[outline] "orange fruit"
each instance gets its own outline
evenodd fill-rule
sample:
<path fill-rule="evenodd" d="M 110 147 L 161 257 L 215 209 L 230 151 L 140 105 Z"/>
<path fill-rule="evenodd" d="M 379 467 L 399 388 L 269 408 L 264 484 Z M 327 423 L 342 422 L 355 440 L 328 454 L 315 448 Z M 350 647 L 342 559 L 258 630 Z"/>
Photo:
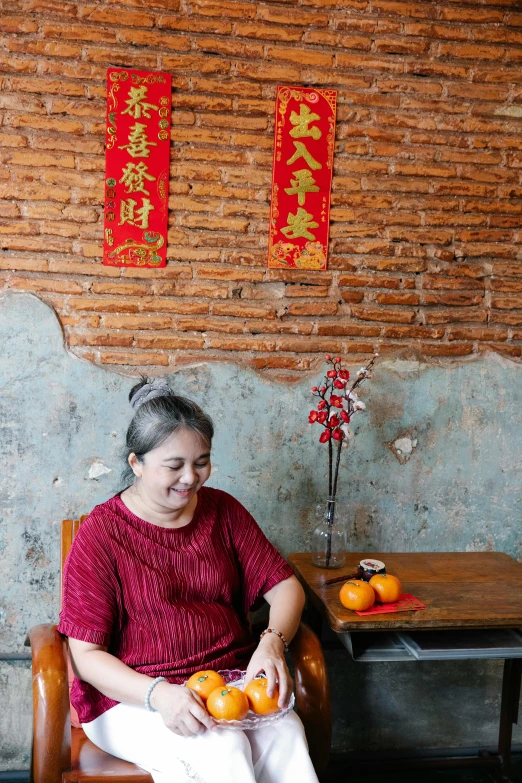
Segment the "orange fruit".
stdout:
<path fill-rule="evenodd" d="M 246 716 L 249 710 L 249 703 L 247 697 L 244 692 L 232 686 L 220 686 L 212 691 L 207 700 L 206 706 L 208 711 L 214 718 L 222 720 L 243 720 Z"/>
<path fill-rule="evenodd" d="M 247 697 L 251 710 L 257 714 L 264 715 L 268 715 L 276 712 L 280 709 L 278 705 L 279 691 L 277 684 L 274 689 L 274 694 L 271 698 L 267 694 L 268 681 L 266 677 L 259 677 L 251 681 L 246 687 L 244 692 Z"/>
<path fill-rule="evenodd" d="M 351 610 L 364 611 L 370 608 L 375 603 L 375 593 L 368 583 L 363 580 L 355 580 L 355 579 L 344 583 L 340 590 L 339 597 L 343 606 Z"/>
<path fill-rule="evenodd" d="M 382 603 L 392 603 L 398 600 L 402 593 L 402 586 L 398 578 L 390 574 L 376 574 L 371 578 L 369 583 L 375 592 L 377 600 L 378 600 Z"/>
<path fill-rule="evenodd" d="M 219 687 L 224 687 L 226 683 L 223 677 L 219 673 L 212 670 L 205 670 L 194 673 L 189 679 L 185 685 L 194 691 L 206 702 L 212 691 Z"/>

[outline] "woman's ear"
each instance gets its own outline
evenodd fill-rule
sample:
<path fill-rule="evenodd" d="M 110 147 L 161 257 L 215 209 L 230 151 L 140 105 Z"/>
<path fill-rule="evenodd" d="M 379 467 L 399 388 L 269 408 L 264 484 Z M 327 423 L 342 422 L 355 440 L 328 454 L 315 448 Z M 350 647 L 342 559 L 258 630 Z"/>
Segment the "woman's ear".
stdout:
<path fill-rule="evenodd" d="M 142 474 L 142 464 L 139 460 L 135 453 L 131 453 L 128 458 L 128 462 L 133 472 L 136 477 L 141 478 Z"/>

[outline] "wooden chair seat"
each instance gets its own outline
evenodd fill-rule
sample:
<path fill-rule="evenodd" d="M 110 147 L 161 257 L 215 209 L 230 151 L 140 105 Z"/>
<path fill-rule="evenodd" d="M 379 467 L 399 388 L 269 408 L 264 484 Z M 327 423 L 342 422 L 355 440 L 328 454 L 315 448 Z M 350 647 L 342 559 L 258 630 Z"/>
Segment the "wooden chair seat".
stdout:
<path fill-rule="evenodd" d="M 67 662 L 67 641 L 52 624 L 42 624 L 31 628 L 25 643 L 32 648 L 33 696 L 33 742 L 31 768 L 31 783 L 94 783 L 101 780 L 105 783 L 152 783 L 152 777 L 139 767 L 104 752 L 91 743 L 81 728 L 71 728 Z M 290 653 L 294 667 L 296 709 L 304 725 L 311 758 L 318 775 L 326 769 L 331 744 L 331 706 L 327 672 L 322 649 L 318 637 L 302 622 L 290 646 Z M 65 520 L 62 524 L 62 570 L 73 539 L 82 521 Z"/>
<path fill-rule="evenodd" d="M 127 781 L 131 783 L 152 783 L 152 777 L 146 772 L 135 764 L 119 759 L 101 750 L 89 740 L 81 728 L 71 728 L 71 768 L 63 773 L 62 780 L 68 783 L 76 783 L 89 780 L 93 781 L 100 780 L 112 783 L 123 783 Z"/>

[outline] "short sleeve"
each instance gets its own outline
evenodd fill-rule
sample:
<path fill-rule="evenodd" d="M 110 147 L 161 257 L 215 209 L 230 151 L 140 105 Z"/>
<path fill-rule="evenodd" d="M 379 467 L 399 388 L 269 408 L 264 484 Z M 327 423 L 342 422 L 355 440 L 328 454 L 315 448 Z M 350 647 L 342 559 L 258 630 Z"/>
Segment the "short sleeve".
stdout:
<path fill-rule="evenodd" d="M 107 536 L 95 517 L 91 516 L 84 521 L 74 541 L 65 565 L 63 585 L 62 608 L 58 630 L 68 637 L 105 646 L 109 644 L 117 613 L 116 576 Z"/>
<path fill-rule="evenodd" d="M 244 610 L 248 612 L 256 602 L 278 583 L 287 579 L 293 575 L 292 569 L 267 538 L 252 516 L 241 503 L 231 496 L 227 496 L 228 504 L 228 523 L 229 531 L 242 573 L 243 585 Z"/>

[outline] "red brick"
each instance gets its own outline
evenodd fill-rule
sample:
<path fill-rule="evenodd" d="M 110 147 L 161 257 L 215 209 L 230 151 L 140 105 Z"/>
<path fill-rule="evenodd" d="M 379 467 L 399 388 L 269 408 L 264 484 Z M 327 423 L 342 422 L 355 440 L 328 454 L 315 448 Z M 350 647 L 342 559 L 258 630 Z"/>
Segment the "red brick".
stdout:
<path fill-rule="evenodd" d="M 501 312 L 492 312 L 489 319 L 490 323 L 498 323 L 511 326 L 518 326 L 522 325 L 522 313 L 509 312 L 503 311 L 505 312 L 499 311 Z"/>
<path fill-rule="evenodd" d="M 243 333 L 245 330 L 244 322 L 237 320 L 229 320 L 217 318 L 178 318 L 174 324 L 174 328 L 179 331 L 217 332 L 236 333 Z"/>
<path fill-rule="evenodd" d="M 383 337 L 395 339 L 416 339 L 420 338 L 429 339 L 440 339 L 444 336 L 445 328 L 439 328 L 439 329 L 420 326 L 400 326 L 388 327 L 388 326 L 383 329 Z"/>
<path fill-rule="evenodd" d="M 158 283 L 153 286 L 154 293 L 160 295 L 190 296 L 195 297 L 205 297 L 213 299 L 217 298 L 222 299 L 228 298 L 228 288 L 216 285 L 191 283 L 180 282 L 182 283 Z"/>
<path fill-rule="evenodd" d="M 384 305 L 418 305 L 419 303 L 420 297 L 418 293 L 408 292 L 396 292 L 392 293 L 379 293 L 375 295 L 375 301 Z"/>
<path fill-rule="evenodd" d="M 479 305 L 483 300 L 483 293 L 478 293 L 474 294 L 468 293 L 456 293 L 428 293 L 422 295 L 421 303 L 424 305 L 438 305 L 447 306 L 466 307 Z"/>
<path fill-rule="evenodd" d="M 331 272 L 324 272 L 278 269 L 269 269 L 266 273 L 266 281 L 279 281 L 293 283 L 299 283 L 307 285 L 331 285 L 333 277 Z"/>
<path fill-rule="evenodd" d="M 252 337 L 233 338 L 209 337 L 207 341 L 208 348 L 219 350 L 244 351 L 273 351 L 277 348 L 275 340 L 259 339 Z"/>
<path fill-rule="evenodd" d="M 451 328 L 448 333 L 448 340 L 453 341 L 457 340 L 462 341 L 468 340 L 489 341 L 504 341 L 508 338 L 508 334 L 507 330 L 482 328 L 483 329 L 463 328 Z"/>
<path fill-rule="evenodd" d="M 305 359 L 294 359 L 290 357 L 269 355 L 265 357 L 256 357 L 249 362 L 252 367 L 259 370 L 267 369 L 271 369 L 306 370 L 310 368 L 310 361 Z"/>
<path fill-rule="evenodd" d="M 153 349 L 176 350 L 198 350 L 204 347 L 204 341 L 203 337 L 167 336 L 140 336 L 136 336 L 136 344 L 138 348 L 146 349 L 149 348 Z"/>
<path fill-rule="evenodd" d="M 79 316 L 68 316 L 61 314 L 60 319 L 63 326 L 78 326 L 88 328 L 98 328 L 100 321 L 100 316 L 87 316 L 83 317 Z"/>
<path fill-rule="evenodd" d="M 346 291 L 341 291 L 341 296 L 343 301 L 349 303 L 355 303 L 357 304 L 363 301 L 364 297 L 364 293 L 360 291 L 356 291 L 350 290 Z"/>
<path fill-rule="evenodd" d="M 53 292 L 67 294 L 77 294 L 82 292 L 82 287 L 77 283 L 68 281 L 37 278 L 22 278 L 14 277 L 9 280 L 8 285 L 9 288 L 27 291 L 32 291 Z"/>
<path fill-rule="evenodd" d="M 118 282 L 119 283 L 93 283 L 91 290 L 97 294 L 103 294 L 127 296 L 143 296 L 149 293 L 148 287 L 142 285 Z"/>
<path fill-rule="evenodd" d="M 5 15 L 0 18 L 0 31 L 10 33 L 15 33 L 19 34 L 24 33 L 33 33 L 38 31 L 38 25 L 35 21 L 31 21 L 23 16 L 11 16 Z"/>
<path fill-rule="evenodd" d="M 201 279 L 229 280 L 236 281 L 261 282 L 265 272 L 257 272 L 243 269 L 241 270 L 224 267 L 220 267 L 208 265 L 197 270 L 197 277 Z"/>
<path fill-rule="evenodd" d="M 362 275 L 344 275 L 338 278 L 338 286 L 379 288 L 396 289 L 400 288 L 400 282 L 399 278 L 391 277 L 389 278 L 370 275 Z"/>
<path fill-rule="evenodd" d="M 109 329 L 122 329 L 145 330 L 157 330 L 168 329 L 172 327 L 172 319 L 168 317 L 164 317 L 124 315 L 108 315 L 103 317 L 103 325 Z"/>
<path fill-rule="evenodd" d="M 291 42 L 296 42 L 301 40 L 303 36 L 303 30 L 300 28 L 291 28 L 287 26 L 274 27 L 270 25 L 265 25 L 258 23 L 253 23 L 235 22 L 234 29 L 236 35 L 241 37 L 252 38 L 263 40 L 271 40 Z M 310 40 L 311 44 L 317 41 Z"/>
<path fill-rule="evenodd" d="M 212 306 L 212 314 L 218 316 L 234 316 L 242 318 L 257 318 L 274 319 L 276 316 L 275 309 L 270 306 L 255 306 L 248 304 L 214 303 Z"/>
<path fill-rule="evenodd" d="M 255 321 L 245 321 L 245 330 L 251 334 L 283 334 L 310 335 L 314 332 L 314 322 L 290 321 L 285 322 L 269 321 L 263 321 L 255 320 Z"/>
<path fill-rule="evenodd" d="M 473 344 L 460 344 L 454 343 L 450 344 L 442 343 L 438 344 L 422 343 L 420 347 L 421 353 L 426 356 L 441 357 L 446 357 L 465 356 L 473 353 Z"/>
<path fill-rule="evenodd" d="M 96 312 L 125 313 L 134 313 L 138 312 L 139 306 L 137 300 L 127 302 L 123 298 L 115 299 L 95 299 L 91 297 L 84 297 L 80 299 L 70 299 L 68 303 L 69 308 L 73 310 Z"/>
<path fill-rule="evenodd" d="M 478 344 L 478 352 L 489 352 L 487 351 L 497 352 L 518 358 L 522 355 L 522 346 L 518 346 L 503 343 L 499 344 Z"/>
<path fill-rule="evenodd" d="M 481 280 L 470 279 L 466 277 L 462 279 L 456 278 L 449 279 L 441 275 L 427 274 L 423 276 L 422 287 L 426 289 L 465 289 L 463 290 L 475 289 L 484 290 L 484 284 Z"/>
<path fill-rule="evenodd" d="M 169 363 L 168 356 L 162 353 L 141 353 L 119 352 L 100 352 L 100 363 L 105 364 L 125 365 L 134 366 L 168 366 Z"/>
<path fill-rule="evenodd" d="M 285 287 L 284 294 L 285 297 L 293 298 L 324 297 L 328 296 L 329 290 L 327 286 L 316 286 L 287 283 Z"/>
<path fill-rule="evenodd" d="M 208 313 L 209 307 L 208 303 L 180 301 L 176 299 L 169 299 L 156 297 L 140 300 L 139 305 L 139 311 L 159 313 L 166 312 L 174 314 L 193 315 L 202 315 Z"/>
<path fill-rule="evenodd" d="M 277 340 L 277 350 L 295 353 L 314 353 L 335 352 L 341 353 L 345 352 L 347 343 L 338 339 L 328 339 L 312 337 L 306 337 L 301 340 L 294 338 L 283 338 Z M 361 353 L 369 352 L 373 352 L 373 345 L 370 343 L 360 343 L 361 349 Z"/>
<path fill-rule="evenodd" d="M 335 302 L 310 302 L 308 303 L 295 303 L 288 306 L 287 310 L 289 315 L 304 316 L 312 316 L 333 315 L 337 314 L 338 306 Z"/>
<path fill-rule="evenodd" d="M 522 293 L 522 280 L 512 280 L 492 278 L 490 281 L 490 290 L 497 291 L 509 293 Z"/>
<path fill-rule="evenodd" d="M 11 257 L 0 257 L 0 269 L 5 270 L 17 271 L 48 272 L 49 266 L 47 259 L 17 257 L 13 256 Z"/>
<path fill-rule="evenodd" d="M 104 334 L 92 333 L 83 334 L 69 333 L 67 339 L 69 346 L 98 346 L 121 347 L 132 347 L 133 341 L 132 335 L 128 336 L 110 333 L 102 333 Z"/>
<path fill-rule="evenodd" d="M 325 323 L 318 323 L 317 330 L 317 335 L 328 335 L 334 337 L 346 336 L 357 337 L 376 337 L 380 335 L 381 331 L 380 327 L 355 324 Z"/>
<path fill-rule="evenodd" d="M 424 319 L 426 324 L 450 324 L 453 322 L 483 323 L 487 321 L 487 312 L 482 309 L 466 308 L 462 310 L 453 309 L 449 310 L 438 309 L 430 310 L 425 312 Z"/>
<path fill-rule="evenodd" d="M 402 323 L 406 324 L 411 323 L 415 320 L 416 312 L 412 310 L 393 310 L 385 308 L 376 308 L 352 306 L 351 311 L 353 317 L 363 320 L 378 321 L 382 323 Z"/>
<path fill-rule="evenodd" d="M 492 308 L 497 309 L 505 310 L 522 309 L 522 296 L 512 296 L 508 297 L 496 296 L 491 296 L 491 304 Z"/>

